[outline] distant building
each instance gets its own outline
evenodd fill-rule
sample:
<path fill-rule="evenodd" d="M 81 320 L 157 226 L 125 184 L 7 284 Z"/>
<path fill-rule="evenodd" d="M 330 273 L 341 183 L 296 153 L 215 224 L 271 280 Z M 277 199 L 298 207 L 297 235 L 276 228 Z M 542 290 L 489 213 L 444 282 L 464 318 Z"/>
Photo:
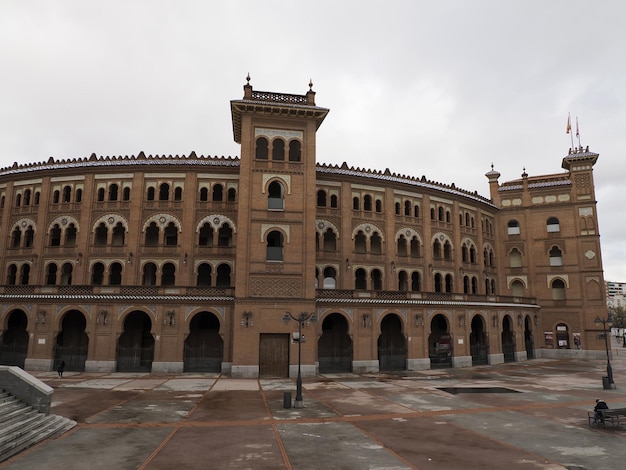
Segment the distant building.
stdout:
<path fill-rule="evenodd" d="M 607 307 L 611 308 L 622 307 L 626 307 L 626 283 L 617 282 L 613 282 L 607 281 L 605 283 L 607 303 Z"/>
<path fill-rule="evenodd" d="M 312 89 L 303 95 L 255 91 L 248 82 L 242 99 L 231 101 L 234 140 L 241 145 L 241 158 L 174 156 L 91 157 L 18 165 L 0 170 L 0 265 L 4 271 L 4 284 L 0 286 L 0 363 L 50 371 L 63 359 L 67 370 L 95 371 L 220 372 L 238 377 L 282 377 L 296 374 L 300 345 L 303 374 L 409 370 L 521 361 L 537 357 L 603 357 L 604 347 L 593 319 L 607 314 L 593 175 L 597 154 L 579 147 L 562 158 L 563 173 L 499 182 L 500 174 L 492 168 L 487 174 L 491 197 L 417 177 L 316 162 L 316 132 L 330 110 L 317 106 Z M 298 324 L 289 315 L 302 319 L 302 343 L 298 344 Z"/>

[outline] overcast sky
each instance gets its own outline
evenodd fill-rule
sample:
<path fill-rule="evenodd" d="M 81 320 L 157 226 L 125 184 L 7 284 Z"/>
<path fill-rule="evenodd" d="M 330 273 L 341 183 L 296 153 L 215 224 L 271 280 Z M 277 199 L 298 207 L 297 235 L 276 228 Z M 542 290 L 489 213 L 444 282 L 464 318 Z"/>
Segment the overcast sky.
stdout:
<path fill-rule="evenodd" d="M 229 100 L 242 98 L 247 73 L 255 90 L 305 94 L 312 79 L 318 105 L 332 110 L 318 132 L 317 162 L 342 164 L 418 176 L 489 195 L 486 173 L 493 162 L 503 181 L 519 178 L 524 168 L 530 176 L 563 172 L 561 162 L 572 143 L 565 131 L 568 113 L 579 120 L 581 143 L 601 155 L 594 169 L 605 280 L 626 282 L 625 203 L 626 166 L 624 162 L 626 111 L 626 4 L 622 0 L 568 1 L 561 0 L 355 1 L 131 1 L 42 1 L 2 0 L 0 7 L 0 168 L 20 163 L 103 155 L 184 155 L 239 156 L 239 147 L 233 140 Z"/>

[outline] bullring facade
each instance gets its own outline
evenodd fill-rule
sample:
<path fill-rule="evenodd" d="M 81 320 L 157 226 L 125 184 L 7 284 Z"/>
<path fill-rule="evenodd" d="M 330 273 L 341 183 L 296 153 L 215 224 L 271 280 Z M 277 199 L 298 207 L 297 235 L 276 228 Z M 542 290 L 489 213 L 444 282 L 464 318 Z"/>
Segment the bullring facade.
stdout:
<path fill-rule="evenodd" d="M 397 371 L 521 361 L 541 356 L 603 357 L 603 346 L 593 319 L 606 315 L 605 298 L 593 176 L 597 154 L 582 148 L 573 149 L 561 160 L 564 172 L 499 183 L 500 174 L 492 168 L 487 174 L 490 198 L 418 177 L 317 163 L 315 137 L 329 110 L 316 105 L 313 89 L 302 95 L 255 91 L 247 82 L 243 99 L 231 101 L 234 140 L 242 146 L 240 158 L 174 156 L 91 157 L 14 166 L 0 170 L 0 263 L 5 275 L 0 290 L 0 362 L 35 370 L 52 370 L 62 359 L 70 371 L 220 372 L 237 377 L 283 377 L 295 375 L 300 347 L 303 376 L 319 373 Z M 307 319 L 299 328 L 287 313 Z"/>

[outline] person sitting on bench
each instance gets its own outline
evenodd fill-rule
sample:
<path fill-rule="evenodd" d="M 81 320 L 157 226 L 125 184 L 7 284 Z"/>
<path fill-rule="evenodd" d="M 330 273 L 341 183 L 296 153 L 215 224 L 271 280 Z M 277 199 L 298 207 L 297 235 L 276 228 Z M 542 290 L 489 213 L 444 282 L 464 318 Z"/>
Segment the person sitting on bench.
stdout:
<path fill-rule="evenodd" d="M 604 400 L 600 399 L 596 399 L 596 404 L 594 408 L 595 416 L 594 422 L 604 424 L 604 418 L 602 410 L 608 410 L 609 408 L 607 404 Z"/>

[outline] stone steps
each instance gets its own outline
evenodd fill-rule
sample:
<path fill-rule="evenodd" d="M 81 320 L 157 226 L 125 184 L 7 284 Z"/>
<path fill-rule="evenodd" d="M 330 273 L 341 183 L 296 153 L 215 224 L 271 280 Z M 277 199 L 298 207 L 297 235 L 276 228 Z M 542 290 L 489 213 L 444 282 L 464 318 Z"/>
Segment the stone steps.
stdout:
<path fill-rule="evenodd" d="M 46 439 L 55 437 L 71 429 L 76 425 L 75 421 L 56 415 L 48 415 L 38 412 L 6 392 L 0 390 L 0 462 L 6 460 L 20 452 Z"/>

